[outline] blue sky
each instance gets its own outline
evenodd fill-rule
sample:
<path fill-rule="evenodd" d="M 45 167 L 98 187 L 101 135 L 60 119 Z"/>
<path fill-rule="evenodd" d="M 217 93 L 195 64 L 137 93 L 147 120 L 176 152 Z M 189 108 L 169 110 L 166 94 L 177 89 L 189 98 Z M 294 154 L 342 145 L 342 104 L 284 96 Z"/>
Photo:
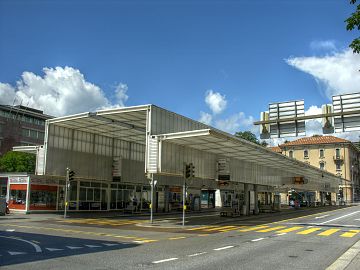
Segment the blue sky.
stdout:
<path fill-rule="evenodd" d="M 306 108 L 330 102 L 331 94 L 353 91 L 353 86 L 359 79 L 347 78 L 345 85 L 342 80 L 332 81 L 337 75 L 337 70 L 341 69 L 345 77 L 348 68 L 360 64 L 360 60 L 348 52 L 347 46 L 358 33 L 346 32 L 344 20 L 356 9 L 346 1 L 333 0 L 193 1 L 11 1 L 0 0 L 0 103 L 13 103 L 14 95 L 25 104 L 42 107 L 47 112 L 58 115 L 111 106 L 118 104 L 127 106 L 152 103 L 195 119 L 205 114 L 210 124 L 231 132 L 253 128 L 251 122 L 259 117 L 260 112 L 267 109 L 268 102 L 305 99 Z M 335 69 L 328 66 L 332 63 L 339 63 L 342 58 L 344 65 Z"/>

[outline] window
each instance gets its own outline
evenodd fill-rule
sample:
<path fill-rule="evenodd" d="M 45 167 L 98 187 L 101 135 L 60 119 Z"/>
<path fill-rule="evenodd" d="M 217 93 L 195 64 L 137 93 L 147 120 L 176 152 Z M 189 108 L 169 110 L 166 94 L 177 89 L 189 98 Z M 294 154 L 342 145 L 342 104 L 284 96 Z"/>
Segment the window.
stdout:
<path fill-rule="evenodd" d="M 293 158 L 293 151 L 291 149 L 289 152 L 289 157 L 292 158 Z"/>
<path fill-rule="evenodd" d="M 336 162 L 336 169 L 337 171 L 341 170 L 341 163 L 340 162 Z"/>
<path fill-rule="evenodd" d="M 320 162 L 320 169 L 323 170 L 325 169 L 325 163 L 324 162 Z"/>
<path fill-rule="evenodd" d="M 340 150 L 338 147 L 336 150 L 335 148 L 336 159 L 339 159 L 340 157 Z"/>
<path fill-rule="evenodd" d="M 304 157 L 305 159 L 309 158 L 308 152 L 307 148 L 305 151 L 304 149 Z"/>
<path fill-rule="evenodd" d="M 324 158 L 324 149 L 320 149 L 319 152 L 319 156 L 320 158 Z"/>

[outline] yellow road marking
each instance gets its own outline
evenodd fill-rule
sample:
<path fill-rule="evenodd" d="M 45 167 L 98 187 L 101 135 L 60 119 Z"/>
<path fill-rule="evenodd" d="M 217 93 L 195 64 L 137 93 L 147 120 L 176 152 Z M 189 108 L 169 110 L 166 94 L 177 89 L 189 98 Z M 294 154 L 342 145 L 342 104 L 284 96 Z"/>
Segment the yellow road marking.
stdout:
<path fill-rule="evenodd" d="M 322 232 L 317 235 L 323 236 L 327 236 L 331 235 L 340 230 L 341 229 L 329 229 L 327 230 Z"/>
<path fill-rule="evenodd" d="M 358 234 L 360 231 L 360 230 L 349 230 L 349 231 L 344 233 L 339 236 L 344 237 L 345 237 L 349 238 L 354 236 Z"/>
<path fill-rule="evenodd" d="M 277 231 L 279 233 L 286 233 L 301 229 L 304 228 L 300 226 L 296 226 L 294 227 L 293 227 Z"/>
<path fill-rule="evenodd" d="M 311 229 L 307 229 L 303 231 L 298 232 L 297 234 L 304 235 L 306 235 L 319 230 L 322 228 L 309 228 Z"/>
<path fill-rule="evenodd" d="M 184 239 L 187 237 L 182 236 L 181 237 L 177 237 L 167 238 L 170 240 L 176 240 L 180 239 Z"/>
<path fill-rule="evenodd" d="M 209 234 L 200 234 L 197 236 L 201 237 L 205 236 L 209 236 Z"/>
<path fill-rule="evenodd" d="M 219 226 L 221 227 L 217 227 L 209 229 L 205 229 L 204 231 L 214 231 L 223 229 L 236 228 L 236 226 Z"/>
<path fill-rule="evenodd" d="M 204 226 L 195 228 L 186 229 L 190 231 L 196 230 L 200 230 L 205 229 L 212 228 L 215 226 Z"/>
<path fill-rule="evenodd" d="M 226 232 L 235 230 L 246 227 L 247 226 L 235 226 L 234 228 L 224 229 L 218 230 L 221 232 Z"/>
<path fill-rule="evenodd" d="M 267 226 L 263 225 L 265 226 L 257 226 L 243 229 L 237 230 L 240 232 L 245 232 L 257 230 L 260 229 L 266 228 L 270 227 L 266 225 Z"/>
<path fill-rule="evenodd" d="M 274 227 L 260 230 L 256 231 L 257 232 L 268 232 L 280 229 L 286 228 L 286 226 L 276 226 L 278 227 Z"/>

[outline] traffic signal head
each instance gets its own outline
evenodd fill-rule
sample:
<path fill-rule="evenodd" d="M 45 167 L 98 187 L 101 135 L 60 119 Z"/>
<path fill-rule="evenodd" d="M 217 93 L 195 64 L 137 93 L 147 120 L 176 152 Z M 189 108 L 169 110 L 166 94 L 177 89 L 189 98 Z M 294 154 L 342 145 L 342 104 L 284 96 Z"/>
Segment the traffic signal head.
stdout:
<path fill-rule="evenodd" d="M 70 172 L 69 170 L 69 181 L 75 180 L 74 179 L 75 173 L 72 169 Z"/>
<path fill-rule="evenodd" d="M 193 178 L 195 177 L 195 165 L 194 167 L 193 163 L 191 163 L 189 164 L 190 168 L 190 177 Z"/>
<path fill-rule="evenodd" d="M 190 164 L 185 164 L 185 178 L 187 179 L 191 177 L 191 169 Z"/>

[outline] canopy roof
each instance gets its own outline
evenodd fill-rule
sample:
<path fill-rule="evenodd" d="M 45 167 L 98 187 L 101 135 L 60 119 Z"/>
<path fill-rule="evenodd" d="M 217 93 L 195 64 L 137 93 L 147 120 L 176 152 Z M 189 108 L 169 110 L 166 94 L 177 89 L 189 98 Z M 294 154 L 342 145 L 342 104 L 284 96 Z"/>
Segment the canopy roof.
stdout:
<path fill-rule="evenodd" d="M 320 190 L 325 190 L 331 188 L 338 187 L 340 178 L 337 176 L 305 163 L 288 157 L 261 146 L 255 144 L 220 131 L 211 129 L 204 129 L 191 131 L 166 134 L 158 135 L 161 140 L 170 142 L 203 151 L 219 155 L 225 157 L 252 162 L 266 166 L 286 171 L 294 177 L 304 177 L 309 181 L 307 186 L 316 186 L 320 188 Z M 328 187 L 324 186 L 326 182 L 329 186 Z"/>

